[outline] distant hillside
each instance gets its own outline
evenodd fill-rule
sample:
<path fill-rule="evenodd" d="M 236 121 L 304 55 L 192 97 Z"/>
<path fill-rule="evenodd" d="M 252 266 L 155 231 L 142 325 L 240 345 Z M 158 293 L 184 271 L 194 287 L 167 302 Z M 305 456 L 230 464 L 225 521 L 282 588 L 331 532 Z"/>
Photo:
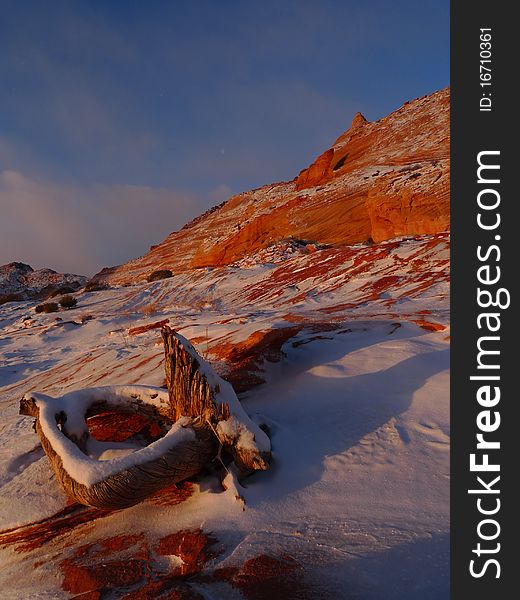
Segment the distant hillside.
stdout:
<path fill-rule="evenodd" d="M 13 262 L 8 264 L 0 266 L 0 304 L 9 301 L 45 298 L 61 290 L 65 293 L 79 289 L 86 283 L 87 277 L 71 274 L 62 274 L 47 268 L 35 270 L 29 265 L 19 262 Z"/>

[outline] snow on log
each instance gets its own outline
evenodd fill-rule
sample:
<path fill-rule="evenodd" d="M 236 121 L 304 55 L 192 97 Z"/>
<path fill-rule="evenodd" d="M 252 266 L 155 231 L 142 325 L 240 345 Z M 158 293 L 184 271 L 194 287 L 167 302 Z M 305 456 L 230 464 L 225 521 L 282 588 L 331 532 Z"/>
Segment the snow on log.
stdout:
<path fill-rule="evenodd" d="M 195 475 L 218 456 L 222 448 L 229 449 L 241 476 L 268 468 L 271 456 L 269 439 L 265 432 L 251 420 L 242 407 L 231 385 L 216 374 L 210 365 L 199 356 L 189 341 L 165 325 L 162 330 L 165 349 L 167 389 L 135 385 L 97 387 L 77 390 L 56 398 L 40 393 L 27 393 L 20 402 L 20 413 L 36 418 L 35 427 L 58 481 L 67 494 L 79 503 L 99 508 L 118 509 L 134 505 L 163 488 Z M 144 447 L 125 442 L 113 443 L 96 441 L 90 434 L 86 419 L 106 412 L 137 413 L 158 425 L 165 435 Z"/>
<path fill-rule="evenodd" d="M 165 351 L 165 360 L 166 380 L 172 408 L 172 421 L 183 415 L 194 418 L 199 417 L 210 426 L 223 446 L 229 449 L 242 476 L 246 475 L 256 470 L 264 470 L 268 468 L 271 457 L 271 447 L 269 438 L 263 430 L 249 418 L 239 401 L 230 383 L 218 376 L 210 365 L 199 355 L 188 340 L 168 326 L 163 326 L 162 333 Z"/>
<path fill-rule="evenodd" d="M 101 443 L 91 438 L 86 421 L 88 417 L 108 411 L 138 412 L 165 428 L 171 413 L 168 395 L 164 389 L 144 386 L 111 386 L 78 390 L 57 398 L 37 393 L 25 394 L 20 403 L 20 414 L 31 416 L 36 419 L 36 430 L 59 483 L 66 493 L 79 503 L 99 508 L 118 509 L 134 505 L 163 488 L 195 475 L 217 455 L 217 445 L 214 434 L 203 424 L 187 417 L 180 417 L 160 439 L 141 449 L 128 448 L 129 453 L 125 456 L 108 460 L 98 460 L 89 455 L 90 449 Z"/>

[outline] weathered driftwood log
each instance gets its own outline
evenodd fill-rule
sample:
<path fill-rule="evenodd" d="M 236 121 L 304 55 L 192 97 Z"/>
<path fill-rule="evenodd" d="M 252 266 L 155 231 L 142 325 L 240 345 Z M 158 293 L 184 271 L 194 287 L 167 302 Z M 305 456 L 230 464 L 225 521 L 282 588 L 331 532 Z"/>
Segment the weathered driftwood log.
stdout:
<path fill-rule="evenodd" d="M 182 415 L 201 419 L 213 430 L 223 446 L 230 450 L 241 476 L 247 475 L 253 471 L 267 469 L 271 458 L 270 440 L 264 431 L 249 418 L 239 401 L 230 383 L 220 378 L 203 358 L 199 356 L 189 341 L 166 325 L 162 330 L 165 353 L 165 363 L 166 379 L 172 410 L 171 419 L 175 420 Z"/>
<path fill-rule="evenodd" d="M 36 418 L 35 427 L 58 481 L 67 494 L 80 503 L 95 507 L 117 509 L 134 505 L 161 489 L 198 473 L 218 456 L 222 446 L 229 448 L 241 476 L 267 467 L 270 457 L 270 442 L 268 437 L 245 413 L 231 385 L 219 377 L 197 353 L 189 341 L 165 326 L 162 330 L 165 348 L 168 391 L 161 388 L 141 386 L 110 386 L 78 390 L 57 398 L 35 393 L 25 395 L 20 402 L 20 413 Z M 136 448 L 124 443 L 117 448 L 108 444 L 107 451 L 123 450 L 126 455 L 101 461 L 95 452 L 103 443 L 92 439 L 87 423 L 87 418 L 104 412 L 137 413 L 158 424 L 164 432 L 164 436 L 145 447 Z"/>
<path fill-rule="evenodd" d="M 161 424 L 169 420 L 170 406 L 164 389 L 141 386 L 112 386 L 108 387 L 85 389 L 56 398 L 40 394 L 26 394 L 20 402 L 20 413 L 36 418 L 36 430 L 59 483 L 66 493 L 79 503 L 100 508 L 118 509 L 134 505 L 161 489 L 195 475 L 216 456 L 218 445 L 212 432 L 200 423 L 188 418 L 180 418 L 163 437 L 148 446 L 120 458 L 104 461 L 91 458 L 87 453 L 92 442 L 85 419 L 108 410 L 136 411 Z"/>

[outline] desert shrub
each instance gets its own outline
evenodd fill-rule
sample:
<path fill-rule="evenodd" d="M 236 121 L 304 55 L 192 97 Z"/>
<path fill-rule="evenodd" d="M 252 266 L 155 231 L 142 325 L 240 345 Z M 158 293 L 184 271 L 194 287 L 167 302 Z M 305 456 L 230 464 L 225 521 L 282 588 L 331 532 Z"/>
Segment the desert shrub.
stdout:
<path fill-rule="evenodd" d="M 156 270 L 151 273 L 147 278 L 147 282 L 152 282 L 172 277 L 173 275 L 172 271 L 167 269 L 159 269 L 161 270 Z"/>
<path fill-rule="evenodd" d="M 152 302 L 139 308 L 139 312 L 146 316 L 154 314 L 158 312 L 158 307 L 156 303 Z"/>
<path fill-rule="evenodd" d="M 16 302 L 24 300 L 21 294 L 13 293 L 9 293 L 7 294 L 0 295 L 0 305 L 5 304 L 11 302 Z"/>
<path fill-rule="evenodd" d="M 70 309 L 74 307 L 77 303 L 77 299 L 70 295 L 64 295 L 59 301 L 59 303 L 62 307 L 66 309 Z"/>
<path fill-rule="evenodd" d="M 64 285 L 55 289 L 50 295 L 50 297 L 57 297 L 55 296 L 70 294 L 76 291 L 77 288 L 74 287 L 69 285 Z"/>
<path fill-rule="evenodd" d="M 100 291 L 108 289 L 109 287 L 108 285 L 100 282 L 96 280 L 90 280 L 85 284 L 84 289 L 84 291 L 87 292 Z"/>
<path fill-rule="evenodd" d="M 53 302 L 47 302 L 49 303 L 44 303 L 36 306 L 35 308 L 35 312 L 40 313 L 49 313 L 56 312 L 59 310 L 59 306 L 57 303 Z"/>

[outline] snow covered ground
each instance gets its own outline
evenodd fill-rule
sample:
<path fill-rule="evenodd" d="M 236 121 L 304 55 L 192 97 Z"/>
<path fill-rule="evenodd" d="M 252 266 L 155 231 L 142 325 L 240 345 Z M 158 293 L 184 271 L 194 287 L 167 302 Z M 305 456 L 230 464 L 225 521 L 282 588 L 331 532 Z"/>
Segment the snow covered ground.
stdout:
<path fill-rule="evenodd" d="M 118 592 L 110 591 L 85 567 L 92 580 L 85 589 L 71 579 L 70 561 L 113 543 L 103 560 L 137 561 L 146 547 L 153 571 L 146 581 L 164 578 L 188 560 L 181 552 L 163 553 L 164 540 L 179 531 L 200 531 L 213 537 L 217 551 L 207 554 L 185 582 L 181 598 L 263 598 L 257 588 L 225 574 L 264 554 L 290 563 L 291 578 L 297 571 L 300 583 L 278 597 L 380 600 L 447 599 L 449 580 L 449 393 L 448 235 L 439 235 L 388 242 L 373 246 L 305 251 L 278 248 L 224 269 L 202 269 L 163 281 L 77 295 L 78 307 L 58 314 L 35 314 L 31 303 L 12 303 L 0 307 L 0 419 L 0 582 L 3 598 L 69 598 L 95 589 L 101 598 L 175 597 L 166 595 L 128 596 L 141 585 L 137 580 L 119 581 Z M 192 484 L 183 502 L 149 500 L 130 509 L 103 514 L 88 510 L 64 526 L 62 517 L 70 510 L 33 431 L 31 418 L 17 416 L 20 397 L 31 390 L 58 396 L 79 388 L 116 384 L 163 385 L 163 348 L 157 328 L 135 333 L 132 329 L 166 319 L 184 334 L 221 374 L 239 382 L 245 363 L 263 385 L 250 386 L 245 379 L 240 399 L 252 419 L 269 426 L 274 458 L 272 469 L 251 476 L 240 491 L 247 504 L 236 501 L 234 490 L 222 492 L 214 474 L 206 474 Z M 265 332 L 284 330 L 274 348 Z M 112 541 L 131 534 L 137 537 L 119 548 Z M 241 347 L 241 363 L 235 356 Z"/>

